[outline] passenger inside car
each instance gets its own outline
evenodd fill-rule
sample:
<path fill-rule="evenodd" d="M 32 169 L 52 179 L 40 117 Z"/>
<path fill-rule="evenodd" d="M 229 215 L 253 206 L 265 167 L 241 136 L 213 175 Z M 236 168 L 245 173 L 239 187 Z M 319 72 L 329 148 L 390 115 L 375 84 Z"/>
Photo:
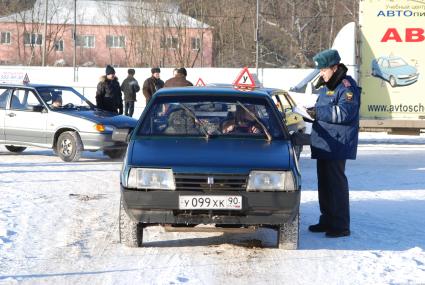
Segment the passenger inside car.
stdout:
<path fill-rule="evenodd" d="M 201 134 L 196 124 L 195 119 L 188 114 L 186 110 L 178 108 L 171 111 L 168 116 L 168 125 L 165 129 L 164 134 L 170 134 L 191 135 L 196 135 Z"/>

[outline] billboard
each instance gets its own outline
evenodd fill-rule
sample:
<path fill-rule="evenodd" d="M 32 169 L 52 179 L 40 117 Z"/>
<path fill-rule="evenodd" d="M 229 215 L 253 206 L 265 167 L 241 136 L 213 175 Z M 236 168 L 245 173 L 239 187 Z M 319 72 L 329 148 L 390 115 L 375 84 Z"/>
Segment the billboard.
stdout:
<path fill-rule="evenodd" d="M 363 119 L 407 119 L 412 120 L 425 119 L 425 2 L 419 1 L 364 0 L 360 2 L 359 24 L 360 28 L 360 73 L 359 82 L 362 88 L 361 115 Z"/>

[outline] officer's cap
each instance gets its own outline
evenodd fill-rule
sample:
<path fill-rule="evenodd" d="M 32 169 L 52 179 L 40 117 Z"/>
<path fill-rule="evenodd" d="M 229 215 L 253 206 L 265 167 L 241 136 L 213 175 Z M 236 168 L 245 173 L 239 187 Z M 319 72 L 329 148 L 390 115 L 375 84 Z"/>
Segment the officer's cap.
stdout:
<path fill-rule="evenodd" d="M 332 49 L 328 49 L 321 52 L 317 54 L 313 57 L 314 62 L 317 69 L 327 68 L 340 63 L 341 58 L 337 50 Z"/>

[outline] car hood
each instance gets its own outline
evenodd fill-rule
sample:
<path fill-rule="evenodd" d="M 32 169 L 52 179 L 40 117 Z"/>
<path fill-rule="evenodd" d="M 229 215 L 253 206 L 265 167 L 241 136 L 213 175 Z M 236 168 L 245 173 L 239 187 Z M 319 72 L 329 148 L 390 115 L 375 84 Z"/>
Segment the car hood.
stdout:
<path fill-rule="evenodd" d="M 137 124 L 137 120 L 128 116 L 118 115 L 114 113 L 100 110 L 88 110 L 84 111 L 78 110 L 61 110 L 56 112 L 69 115 L 71 116 L 89 120 L 99 124 L 110 125 L 121 128 L 130 127 L 134 128 Z"/>
<path fill-rule="evenodd" d="M 289 142 L 284 140 L 274 140 L 270 143 L 264 140 L 248 139 L 225 139 L 215 138 L 207 140 L 196 138 L 170 139 L 172 138 L 161 138 L 159 139 L 144 139 L 131 142 L 129 147 L 128 160 L 128 165 L 132 166 L 143 167 L 172 168 L 175 172 L 208 173 L 247 173 L 251 170 L 256 169 L 284 170 L 290 168 L 290 149 Z"/>
<path fill-rule="evenodd" d="M 406 75 L 415 74 L 417 73 L 417 69 L 416 68 L 412 66 L 407 65 L 405 66 L 395 67 L 390 69 L 389 73 L 391 73 L 395 75 Z"/>

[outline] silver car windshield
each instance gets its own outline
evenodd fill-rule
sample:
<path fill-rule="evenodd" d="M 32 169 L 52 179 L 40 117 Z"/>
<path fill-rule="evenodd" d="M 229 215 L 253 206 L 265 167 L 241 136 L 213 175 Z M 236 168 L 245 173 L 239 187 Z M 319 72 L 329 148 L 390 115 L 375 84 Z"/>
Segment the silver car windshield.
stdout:
<path fill-rule="evenodd" d="M 74 89 L 70 87 L 45 87 L 41 88 L 36 88 L 41 98 L 50 108 L 55 109 L 93 109 L 94 105 L 82 95 Z"/>

